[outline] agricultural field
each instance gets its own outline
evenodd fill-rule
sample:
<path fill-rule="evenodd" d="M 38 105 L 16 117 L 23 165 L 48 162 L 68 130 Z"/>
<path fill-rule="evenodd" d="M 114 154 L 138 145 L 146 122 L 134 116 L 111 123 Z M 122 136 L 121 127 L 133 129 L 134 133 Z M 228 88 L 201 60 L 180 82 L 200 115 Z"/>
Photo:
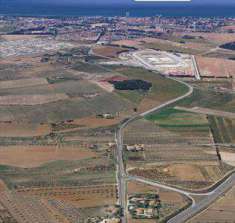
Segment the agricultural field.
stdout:
<path fill-rule="evenodd" d="M 234 144 L 234 119 L 227 116 L 216 116 L 218 110 L 208 114 L 204 109 L 222 109 L 226 112 L 234 112 L 234 103 L 233 86 L 230 78 L 233 74 L 234 68 L 232 61 L 206 57 L 215 54 L 234 54 L 222 49 L 217 49 L 219 45 L 227 43 L 217 37 L 201 37 L 173 36 L 162 39 L 143 38 L 135 40 L 123 40 L 116 42 L 119 46 L 92 45 L 75 45 L 52 40 L 46 42 L 44 38 L 36 36 L 8 35 L 1 37 L 0 46 L 4 50 L 3 54 L 12 57 L 1 59 L 0 64 L 0 221 L 6 218 L 12 223 L 28 221 L 27 223 L 38 222 L 59 223 L 95 222 L 109 216 L 120 218 L 121 209 L 117 204 L 117 169 L 115 133 L 119 124 L 133 115 L 147 110 L 186 93 L 188 89 L 186 86 L 164 76 L 160 73 L 138 67 L 124 66 L 118 58 L 119 54 L 131 50 L 137 47 L 141 49 L 149 48 L 197 55 L 197 61 L 203 81 L 192 80 L 193 72 L 187 80 L 197 87 L 192 96 L 167 108 L 131 123 L 124 129 L 124 164 L 128 174 L 145 178 L 165 184 L 193 191 L 205 190 L 220 180 L 235 167 L 235 158 L 233 149 L 221 145 L 216 148 L 212 143 Z M 185 197 L 177 193 L 131 181 L 127 181 L 127 198 L 140 197 L 154 198 L 156 194 L 159 209 L 153 219 L 142 219 L 143 223 L 163 222 L 192 203 Z M 193 70 L 191 55 L 161 53 L 150 59 L 155 63 L 162 62 L 167 64 L 180 66 L 179 75 Z M 128 223 L 140 223 L 140 221 L 129 214 Z M 223 79 L 208 81 L 213 74 L 219 77 L 222 72 Z M 187 110 L 199 106 L 201 113 Z M 128 150 L 132 145 L 141 147 L 141 150 Z M 5 43 L 8 43 L 12 51 L 7 51 Z M 109 63 L 108 58 L 112 58 L 115 63 Z M 39 46 L 32 50 L 34 42 Z M 129 43 L 133 48 L 122 46 Z M 18 49 L 15 43 L 22 45 Z M 218 65 L 210 67 L 214 62 Z M 185 108 L 178 109 L 177 105 Z M 227 91 L 221 92 L 225 87 Z"/>
<path fill-rule="evenodd" d="M 80 148 L 77 146 L 66 146 L 61 147 L 57 146 L 29 146 L 31 145 L 23 146 L 18 145 L 16 146 L 12 146 L 0 147 L 0 165 L 5 165 L 25 168 L 29 168 L 38 167 L 42 165 L 53 161 L 62 160 L 79 160 L 97 157 L 96 153 L 84 148 Z"/>
<path fill-rule="evenodd" d="M 195 87 L 195 89 L 212 91 L 224 93 L 231 93 L 231 91 L 234 91 L 235 87 L 234 83 L 235 83 L 233 79 L 231 78 L 203 78 L 203 79 L 199 81 L 190 80 L 186 81 L 191 84 L 191 85 Z"/>
<path fill-rule="evenodd" d="M 94 65 L 96 64 L 81 62 L 83 61 L 79 61 L 75 63 L 72 67 L 72 69 L 73 69 L 80 72 L 95 73 L 106 73 L 109 72 L 100 66 Z"/>
<path fill-rule="evenodd" d="M 196 114 L 188 112 L 181 111 L 173 108 L 167 108 L 157 113 L 147 116 L 146 119 L 139 120 L 134 123 L 131 123 L 126 129 L 126 134 L 124 140 L 125 143 L 132 143 L 136 140 L 138 141 L 135 143 L 156 144 L 180 143 L 197 144 L 210 143 L 211 139 L 209 125 L 207 119 L 205 115 Z M 143 133 L 141 130 L 141 126 L 145 126 L 145 130 Z"/>
<path fill-rule="evenodd" d="M 217 200 L 210 206 L 208 208 L 197 215 L 190 220 L 189 219 L 188 223 L 192 223 L 207 222 L 214 223 L 218 222 L 223 223 L 233 223 L 234 221 L 234 213 L 235 205 L 234 201 L 235 193 L 235 187 L 232 187 L 225 195 L 221 197 Z"/>
<path fill-rule="evenodd" d="M 20 95 L 0 96 L 0 106 L 19 105 L 27 105 L 29 106 L 46 104 L 58 101 L 60 101 L 68 99 L 68 96 L 65 94 L 50 94 L 48 95 Z"/>
<path fill-rule="evenodd" d="M 163 51 L 176 52 L 180 53 L 191 54 L 195 55 L 204 53 L 214 47 L 212 44 L 202 40 L 203 41 L 198 40 L 197 42 L 195 41 L 183 39 L 181 39 L 176 37 L 168 40 L 156 39 L 147 38 L 143 39 L 144 44 L 143 44 L 145 48 L 149 48 Z"/>
<path fill-rule="evenodd" d="M 51 133 L 51 126 L 48 124 L 41 123 L 39 124 L 27 123 L 5 122 L 1 122 L 0 125 L 0 137 L 31 137 L 47 135 Z"/>
<path fill-rule="evenodd" d="M 175 214 L 186 207 L 190 204 L 190 200 L 189 200 L 185 197 L 175 192 L 170 191 L 162 189 L 156 187 L 148 186 L 148 185 L 133 181 L 129 181 L 127 186 L 128 194 L 129 199 L 131 197 L 143 195 L 147 196 L 152 194 L 153 195 L 158 195 L 160 203 L 159 213 L 158 214 L 158 218 L 157 216 L 153 219 L 145 219 L 143 218 L 139 219 L 135 217 L 135 218 L 132 217 L 130 213 L 129 212 L 128 219 L 128 223 L 138 223 L 143 222 L 145 223 L 162 222 L 166 221 L 169 217 Z"/>
<path fill-rule="evenodd" d="M 228 159 L 228 155 L 225 150 L 221 150 L 222 161 L 219 161 L 215 148 L 209 145 L 214 142 L 214 135 L 211 131 L 212 128 L 210 118 L 215 116 L 208 116 L 205 114 L 199 114 L 170 107 L 147 116 L 146 119 L 140 119 L 131 124 L 125 129 L 124 136 L 124 144 L 128 145 L 141 144 L 145 148 L 140 152 L 125 151 L 125 161 L 127 170 L 129 174 L 162 182 L 163 183 L 180 187 L 192 190 L 200 190 L 211 186 L 223 177 L 234 168 L 233 159 Z M 223 131 L 220 128 L 219 132 Z"/>
<path fill-rule="evenodd" d="M 87 186 L 79 187 L 56 187 L 50 188 L 52 187 L 38 188 L 28 188 L 20 189 L 16 190 L 19 194 L 31 196 L 35 196 L 50 200 L 58 200 L 66 202 L 69 204 L 76 206 L 78 208 L 89 208 L 97 206 L 102 206 L 112 204 L 114 205 L 116 200 L 116 191 L 117 189 L 115 184 L 109 184 L 105 185 L 106 184 L 102 185 Z"/>
<path fill-rule="evenodd" d="M 213 58 L 197 56 L 196 59 L 197 64 L 199 69 L 199 72 L 201 77 L 220 78 L 234 78 L 235 72 L 235 61 L 230 60 L 226 59 Z"/>
<path fill-rule="evenodd" d="M 235 142 L 235 121 L 234 119 L 224 118 L 222 117 L 208 116 L 209 124 L 210 122 L 211 129 L 213 136 L 215 142 L 218 143 L 231 143 L 231 144 Z"/>
<path fill-rule="evenodd" d="M 139 91 L 135 92 L 131 91 L 120 91 L 116 90 L 116 92 L 126 99 L 128 99 L 136 104 L 140 111 L 146 110 L 155 106 L 163 102 L 171 99 L 183 94 L 187 91 L 187 87 L 172 80 L 164 78 L 159 74 L 151 72 L 141 68 L 137 68 L 117 66 L 116 68 L 115 66 L 111 68 L 130 79 L 138 79 L 146 81 L 152 84 L 152 86 L 148 92 Z"/>
<path fill-rule="evenodd" d="M 232 42 L 234 39 L 234 34 L 228 33 L 208 33 L 198 32 L 194 32 L 193 34 L 193 32 L 189 34 L 187 32 L 187 35 L 195 36 L 196 37 L 200 37 L 204 39 L 206 41 L 208 41 L 217 45 L 220 44 L 226 43 L 228 42 Z"/>
<path fill-rule="evenodd" d="M 192 190 L 200 190 L 208 188 L 224 177 L 227 172 L 233 169 L 229 166 L 220 166 L 215 163 L 210 165 L 205 162 L 200 164 L 193 164 L 181 162 L 175 164 L 161 165 L 150 165 L 143 168 L 139 168 L 137 167 L 130 170 L 129 174 L 142 177 L 163 183 L 168 185 L 177 186 L 181 188 Z"/>
<path fill-rule="evenodd" d="M 231 112 L 235 112 L 235 98 L 233 93 L 229 92 L 212 91 L 209 89 L 203 89 L 199 88 L 201 89 L 194 89 L 194 91 L 192 95 L 184 99 L 177 103 L 178 106 L 189 107 L 189 108 L 196 107 L 200 107 L 207 108 L 224 111 Z"/>
<path fill-rule="evenodd" d="M 127 111 L 131 108 L 131 104 L 129 101 L 123 100 L 120 96 L 113 94 L 108 93 L 96 94 L 96 87 L 92 88 L 91 93 L 85 89 L 85 93 L 81 88 L 81 93 L 75 90 L 78 85 L 75 84 L 71 86 L 71 89 L 68 88 L 69 85 L 65 86 L 68 90 L 68 94 L 61 93 L 49 94 L 42 94 L 36 97 L 32 96 L 25 96 L 25 94 L 21 95 L 20 93 L 16 96 L 10 95 L 6 96 L 2 96 L 2 104 L 5 104 L 0 107 L 0 113 L 2 121 L 24 121 L 34 123 L 44 123 L 49 122 L 51 123 L 80 118 L 106 113 L 116 114 L 118 112 L 123 112 Z M 85 95 L 95 95 L 95 96 L 87 99 Z M 21 99 L 25 99 L 24 103 L 26 105 L 23 106 Z M 32 90 L 26 89 L 27 93 Z M 34 105 L 32 106 L 25 106 L 27 105 Z M 40 88 L 39 91 L 43 91 Z M 68 97 L 69 92 L 71 94 Z M 39 98 L 42 101 L 38 101 Z"/>
<path fill-rule="evenodd" d="M 89 151 L 81 152 L 82 156 L 75 158 L 67 154 L 63 159 L 62 155 L 64 155 L 63 151 L 62 151 L 53 159 L 54 156 L 48 152 L 48 157 L 42 153 L 38 152 L 39 156 L 37 159 L 35 158 L 28 164 L 23 163 L 23 158 L 16 159 L 15 161 L 12 161 L 12 157 L 6 158 L 4 162 L 13 165 L 17 165 L 20 167 L 15 167 L 11 166 L 1 165 L 1 178 L 6 184 L 10 189 L 25 187 L 35 187 L 58 186 L 84 186 L 94 184 L 115 183 L 115 168 L 114 163 L 112 159 L 112 155 L 107 157 L 106 152 L 100 152 L 98 156 L 89 155 Z M 27 154 L 26 161 L 28 157 L 32 156 L 32 152 L 26 151 L 22 152 Z M 19 166 L 36 166 L 31 168 L 23 168 Z M 39 166 L 37 165 L 44 163 L 44 164 Z M 48 163 L 44 162 L 47 161 Z"/>
<path fill-rule="evenodd" d="M 46 79 L 40 78 L 34 78 L 30 79 L 21 79 L 17 80 L 1 81 L 0 84 L 0 89 L 6 89 L 19 88 L 35 86 L 40 85 L 47 85 L 48 83 Z"/>

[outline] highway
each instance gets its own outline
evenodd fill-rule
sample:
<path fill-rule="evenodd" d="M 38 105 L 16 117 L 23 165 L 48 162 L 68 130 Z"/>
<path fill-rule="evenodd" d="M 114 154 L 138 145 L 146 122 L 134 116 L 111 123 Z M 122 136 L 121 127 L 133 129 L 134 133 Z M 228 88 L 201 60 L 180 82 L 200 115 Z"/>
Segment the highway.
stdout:
<path fill-rule="evenodd" d="M 217 199 L 221 196 L 232 187 L 235 185 L 235 173 L 223 182 L 214 190 L 208 193 L 210 194 L 206 195 L 208 194 L 205 194 L 205 198 L 200 201 L 193 204 L 192 206 L 181 212 L 177 215 L 169 220 L 168 223 L 180 223 L 185 222 L 194 216 L 201 211 L 205 209 Z"/>

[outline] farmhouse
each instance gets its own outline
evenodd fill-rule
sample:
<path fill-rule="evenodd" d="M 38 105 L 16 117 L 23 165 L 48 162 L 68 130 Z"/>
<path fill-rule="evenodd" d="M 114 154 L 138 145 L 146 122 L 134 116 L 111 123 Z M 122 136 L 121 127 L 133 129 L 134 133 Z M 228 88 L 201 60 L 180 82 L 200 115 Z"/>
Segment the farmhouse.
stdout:
<path fill-rule="evenodd" d="M 126 145 L 126 150 L 129 151 L 136 152 L 145 150 L 144 149 L 144 145 L 142 144 L 136 144 L 134 145 Z"/>

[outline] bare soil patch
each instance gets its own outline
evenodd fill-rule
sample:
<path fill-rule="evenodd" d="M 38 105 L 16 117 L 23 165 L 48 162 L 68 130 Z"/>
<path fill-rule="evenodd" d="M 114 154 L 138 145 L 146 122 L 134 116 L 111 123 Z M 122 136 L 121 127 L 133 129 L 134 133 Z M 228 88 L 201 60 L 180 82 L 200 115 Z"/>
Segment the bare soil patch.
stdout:
<path fill-rule="evenodd" d="M 55 146 L 23 146 L 14 146 L 0 147 L 0 165 L 6 165 L 15 166 L 25 168 L 30 168 L 37 167 L 44 164 L 52 161 L 61 160 L 79 160 L 94 157 L 96 156 L 96 153 L 86 149 L 80 148 L 76 146 L 71 146 L 59 148 Z"/>
<path fill-rule="evenodd" d="M 235 167 L 235 153 L 230 152 L 220 151 L 220 154 L 223 161 L 224 162 L 234 167 Z M 212 154 L 216 154 L 216 152 L 214 151 L 209 151 L 206 153 Z"/>
<path fill-rule="evenodd" d="M 188 35 L 203 37 L 205 39 L 213 42 L 218 44 L 234 41 L 234 34 L 224 33 L 208 33 L 194 32 L 196 33 L 191 33 L 189 34 L 188 32 Z"/>
<path fill-rule="evenodd" d="M 197 56 L 196 59 L 198 66 L 200 74 L 203 77 L 222 77 L 226 78 L 231 77 L 235 77 L 235 61 L 225 59 L 213 58 Z"/>
<path fill-rule="evenodd" d="M 51 127 L 47 124 L 39 124 L 21 123 L 0 123 L 0 137 L 29 137 L 45 135 L 49 134 L 51 131 Z"/>
<path fill-rule="evenodd" d="M 115 41 L 111 43 L 122 46 L 126 46 L 135 47 L 139 46 L 140 42 L 137 40 L 118 40 L 120 41 Z"/>
<path fill-rule="evenodd" d="M 90 128 L 94 128 L 103 126 L 109 126 L 114 125 L 118 123 L 122 120 L 122 117 L 117 117 L 112 119 L 98 118 L 94 117 L 96 116 L 90 116 L 92 117 L 87 117 L 79 119 L 74 120 L 73 123 L 74 124 L 80 125 L 83 126 Z"/>
<path fill-rule="evenodd" d="M 37 37 L 41 37 L 38 35 L 2 35 L 1 37 L 6 40 L 9 41 L 24 40 L 29 40 L 33 39 Z"/>
<path fill-rule="evenodd" d="M 0 89 L 15 88 L 29 87 L 33 86 L 42 85 L 47 85 L 48 83 L 46 79 L 42 78 L 32 78 L 28 79 L 21 79 L 17 80 L 3 81 L 0 82 Z"/>
<path fill-rule="evenodd" d="M 38 95 L 16 95 L 0 96 L 0 105 L 37 105 L 49 103 L 62 100 L 65 100 L 69 98 L 66 94 L 62 93 L 57 93 L 59 94 Z"/>

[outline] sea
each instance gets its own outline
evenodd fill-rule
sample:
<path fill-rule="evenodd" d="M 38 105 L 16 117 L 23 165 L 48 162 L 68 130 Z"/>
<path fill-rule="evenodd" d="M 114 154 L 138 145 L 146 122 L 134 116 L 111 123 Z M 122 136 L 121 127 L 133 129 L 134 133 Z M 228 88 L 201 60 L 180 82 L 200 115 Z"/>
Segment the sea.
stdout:
<path fill-rule="evenodd" d="M 66 17 L 93 16 L 103 16 L 107 17 L 120 16 L 140 17 L 153 16 L 159 15 L 171 17 L 213 17 L 235 17 L 235 5 L 200 5 L 178 4 L 167 5 L 161 4 L 148 4 L 126 5 L 114 5 L 116 6 L 108 5 L 101 6 L 97 5 L 73 5 L 39 4 L 31 4 L 11 2 L 11 0 L 6 1 L 0 0 L 0 15 L 11 16 L 27 16 Z"/>

